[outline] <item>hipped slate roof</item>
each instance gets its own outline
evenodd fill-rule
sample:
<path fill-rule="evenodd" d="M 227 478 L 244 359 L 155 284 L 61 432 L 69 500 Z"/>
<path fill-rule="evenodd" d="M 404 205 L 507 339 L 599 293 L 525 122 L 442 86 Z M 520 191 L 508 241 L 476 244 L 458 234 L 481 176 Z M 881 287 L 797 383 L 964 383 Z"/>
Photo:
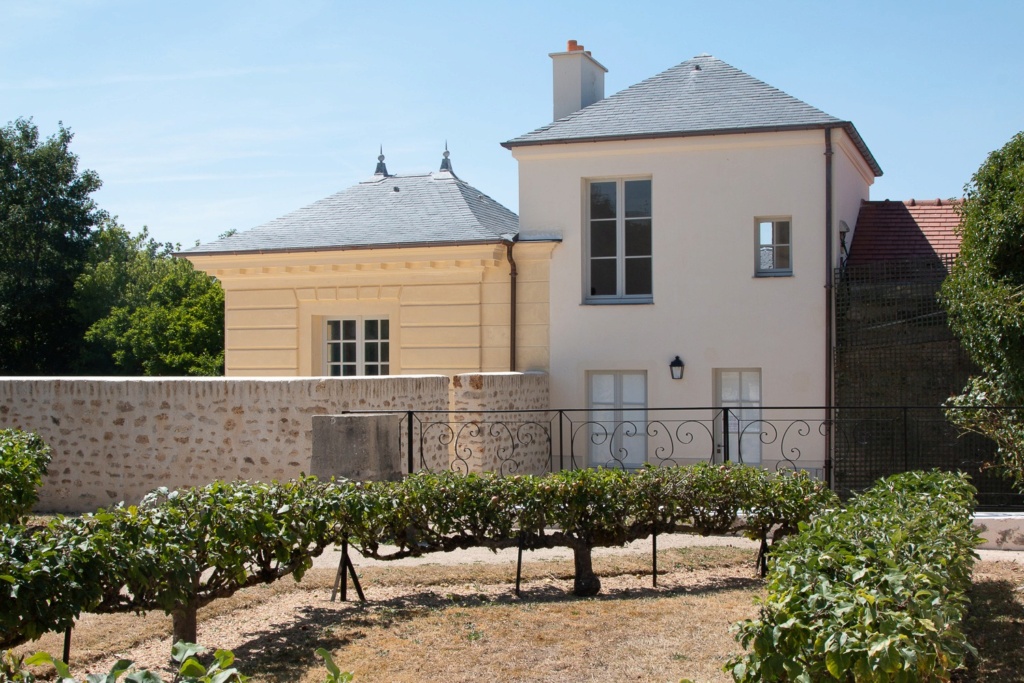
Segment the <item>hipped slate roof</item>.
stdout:
<path fill-rule="evenodd" d="M 884 200 L 862 202 L 847 263 L 852 266 L 883 261 L 933 258 L 959 253 L 960 240 L 955 231 L 961 220 L 957 210 L 960 201 L 942 200 L 910 200 L 905 202 Z"/>
<path fill-rule="evenodd" d="M 371 247 L 436 246 L 445 244 L 492 243 L 511 238 L 518 233 L 518 218 L 516 214 L 446 170 L 431 174 L 400 176 L 380 175 L 255 228 L 183 251 L 184 255 L 266 252 L 334 250 Z"/>
<path fill-rule="evenodd" d="M 529 145 L 770 131 L 816 129 L 835 126 L 847 132 L 876 176 L 882 175 L 882 170 L 851 122 L 841 120 L 783 92 L 710 55 L 700 55 L 538 129 L 503 143 L 506 148 Z"/>

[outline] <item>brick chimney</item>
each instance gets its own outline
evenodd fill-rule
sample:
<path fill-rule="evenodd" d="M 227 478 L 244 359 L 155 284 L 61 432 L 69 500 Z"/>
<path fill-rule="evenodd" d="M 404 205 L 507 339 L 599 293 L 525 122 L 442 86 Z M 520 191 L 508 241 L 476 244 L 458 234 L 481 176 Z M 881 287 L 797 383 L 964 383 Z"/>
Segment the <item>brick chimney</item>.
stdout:
<path fill-rule="evenodd" d="M 560 119 L 604 98 L 604 75 L 608 70 L 598 62 L 575 40 L 569 40 L 565 52 L 549 53 L 553 61 L 553 108 L 554 120 Z"/>

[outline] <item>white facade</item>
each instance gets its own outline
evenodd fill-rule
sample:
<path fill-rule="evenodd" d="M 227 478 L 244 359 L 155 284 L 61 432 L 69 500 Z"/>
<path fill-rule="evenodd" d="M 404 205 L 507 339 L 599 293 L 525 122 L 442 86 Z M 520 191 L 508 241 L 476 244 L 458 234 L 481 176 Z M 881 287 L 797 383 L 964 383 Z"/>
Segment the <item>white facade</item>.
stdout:
<path fill-rule="evenodd" d="M 612 372 L 645 373 L 648 408 L 723 405 L 722 386 L 739 376 L 729 370 L 743 370 L 760 381 L 750 387 L 763 406 L 823 406 L 826 402 L 826 288 L 828 269 L 839 263 L 839 221 L 854 226 L 861 199 L 867 199 L 873 174 L 844 130 L 833 128 L 833 263 L 826 261 L 826 163 L 824 130 L 811 130 L 521 146 L 512 148 L 519 165 L 521 241 L 561 236 L 561 242 L 553 251 L 550 272 L 550 368 L 552 406 L 586 408 L 596 404 L 587 378 Z M 651 180 L 653 272 L 651 302 L 589 303 L 584 286 L 588 257 L 586 241 L 590 182 L 617 179 Z M 791 274 L 756 276 L 758 253 L 756 221 L 763 218 L 790 222 Z M 677 354 L 686 363 L 683 380 L 672 380 L 668 365 Z"/>

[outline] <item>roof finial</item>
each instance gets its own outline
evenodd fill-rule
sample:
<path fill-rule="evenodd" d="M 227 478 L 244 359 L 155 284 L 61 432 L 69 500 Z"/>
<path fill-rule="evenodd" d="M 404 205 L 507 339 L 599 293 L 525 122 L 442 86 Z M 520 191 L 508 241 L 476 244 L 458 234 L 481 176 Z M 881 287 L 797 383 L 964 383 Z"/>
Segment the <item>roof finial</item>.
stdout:
<path fill-rule="evenodd" d="M 385 158 L 384 154 L 383 156 L 382 144 L 380 148 L 380 153 L 378 157 L 378 163 L 375 171 L 375 175 L 379 175 L 387 177 L 389 175 L 384 162 Z"/>
<path fill-rule="evenodd" d="M 445 150 L 443 153 L 443 158 L 439 170 L 443 172 L 447 172 L 452 173 L 451 163 L 449 160 L 450 152 L 449 154 L 448 148 L 447 141 L 445 141 Z"/>

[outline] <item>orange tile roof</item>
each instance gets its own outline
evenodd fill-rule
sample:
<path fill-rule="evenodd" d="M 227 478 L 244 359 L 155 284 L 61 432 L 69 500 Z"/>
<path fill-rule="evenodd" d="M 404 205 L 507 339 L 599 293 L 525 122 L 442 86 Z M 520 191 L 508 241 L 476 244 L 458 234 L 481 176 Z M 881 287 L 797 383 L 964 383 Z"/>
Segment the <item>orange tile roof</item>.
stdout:
<path fill-rule="evenodd" d="M 928 258 L 959 253 L 960 240 L 955 231 L 960 221 L 957 209 L 961 200 L 912 200 L 905 201 L 862 201 L 847 263 L 853 265 L 883 261 Z"/>

